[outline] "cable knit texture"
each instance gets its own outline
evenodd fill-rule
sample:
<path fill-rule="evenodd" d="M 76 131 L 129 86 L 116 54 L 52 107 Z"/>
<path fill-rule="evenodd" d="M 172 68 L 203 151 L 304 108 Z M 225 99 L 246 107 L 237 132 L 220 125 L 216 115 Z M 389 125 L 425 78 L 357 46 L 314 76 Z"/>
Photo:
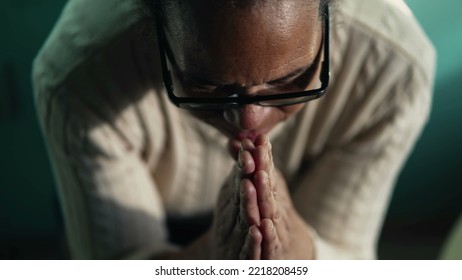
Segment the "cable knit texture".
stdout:
<path fill-rule="evenodd" d="M 189 113 L 170 104 L 162 87 L 156 39 L 146 8 L 141 0 L 70 0 L 66 6 L 58 22 L 34 62 L 33 79 L 38 113 L 54 168 L 72 257 L 79 259 L 96 258 L 144 258 L 178 248 L 169 242 L 166 215 L 185 219 L 212 211 L 221 186 L 235 164 L 226 151 L 226 138 L 213 128 L 192 118 Z M 376 244 L 395 180 L 428 117 L 435 69 L 435 51 L 404 2 L 397 0 L 340 0 L 331 17 L 331 84 L 325 96 L 308 104 L 301 112 L 276 128 L 270 135 L 273 146 L 275 162 L 287 179 L 296 208 L 310 225 L 318 259 L 368 259 L 376 257 Z"/>

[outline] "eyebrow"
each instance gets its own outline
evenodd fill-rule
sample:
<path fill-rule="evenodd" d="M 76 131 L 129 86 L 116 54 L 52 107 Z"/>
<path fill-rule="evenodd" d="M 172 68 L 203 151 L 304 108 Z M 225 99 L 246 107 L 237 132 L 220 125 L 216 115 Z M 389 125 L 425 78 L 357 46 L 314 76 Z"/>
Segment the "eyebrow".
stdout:
<path fill-rule="evenodd" d="M 303 67 L 297 69 L 286 75 L 275 79 L 267 82 L 265 83 L 274 83 L 286 80 L 291 78 L 296 77 L 304 73 L 305 73 L 311 69 L 315 63 L 316 59 L 315 60 L 311 62 L 307 65 Z"/>
<path fill-rule="evenodd" d="M 291 78 L 296 77 L 308 71 L 312 68 L 316 61 L 316 58 L 311 62 L 307 65 L 299 68 L 284 76 L 265 82 L 266 84 L 274 83 L 286 80 Z M 186 78 L 198 84 L 200 84 L 219 87 L 227 86 L 231 86 L 233 84 L 226 84 L 206 79 L 206 78 L 199 77 L 183 72 L 180 71 L 181 75 L 182 75 Z"/>

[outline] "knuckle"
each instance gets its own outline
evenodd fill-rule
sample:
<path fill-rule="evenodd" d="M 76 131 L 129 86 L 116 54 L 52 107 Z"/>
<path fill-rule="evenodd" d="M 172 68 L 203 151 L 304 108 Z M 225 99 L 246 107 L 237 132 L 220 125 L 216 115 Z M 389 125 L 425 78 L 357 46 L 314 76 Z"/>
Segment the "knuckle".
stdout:
<path fill-rule="evenodd" d="M 279 209 L 275 209 L 273 217 L 274 222 L 277 222 L 275 223 L 279 222 L 279 221 L 281 218 L 281 211 Z"/>

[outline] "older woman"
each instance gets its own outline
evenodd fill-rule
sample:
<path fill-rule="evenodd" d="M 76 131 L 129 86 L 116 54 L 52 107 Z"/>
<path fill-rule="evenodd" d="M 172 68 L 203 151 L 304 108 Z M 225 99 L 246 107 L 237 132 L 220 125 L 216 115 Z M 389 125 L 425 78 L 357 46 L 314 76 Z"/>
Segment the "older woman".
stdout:
<path fill-rule="evenodd" d="M 275 1 L 269 0 L 161 0 L 153 1 L 131 0 L 71 0 L 35 61 L 33 76 L 39 115 L 56 174 L 70 249 L 73 258 L 218 258 L 273 259 L 374 258 L 378 236 L 394 182 L 428 116 L 435 61 L 433 48 L 403 2 L 398 0 L 337 0 L 334 10 L 330 1 L 308 0 Z"/>

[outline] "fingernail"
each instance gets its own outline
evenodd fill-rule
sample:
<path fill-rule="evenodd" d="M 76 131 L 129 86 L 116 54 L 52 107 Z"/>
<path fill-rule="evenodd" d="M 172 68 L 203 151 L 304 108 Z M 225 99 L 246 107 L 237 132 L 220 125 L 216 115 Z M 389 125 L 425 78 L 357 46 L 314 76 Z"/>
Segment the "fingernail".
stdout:
<path fill-rule="evenodd" d="M 251 140 L 247 138 L 248 139 L 244 139 L 241 144 L 241 147 L 246 148 L 244 149 L 251 150 L 255 148 L 255 147 L 254 143 L 251 141 L 253 140 Z"/>

